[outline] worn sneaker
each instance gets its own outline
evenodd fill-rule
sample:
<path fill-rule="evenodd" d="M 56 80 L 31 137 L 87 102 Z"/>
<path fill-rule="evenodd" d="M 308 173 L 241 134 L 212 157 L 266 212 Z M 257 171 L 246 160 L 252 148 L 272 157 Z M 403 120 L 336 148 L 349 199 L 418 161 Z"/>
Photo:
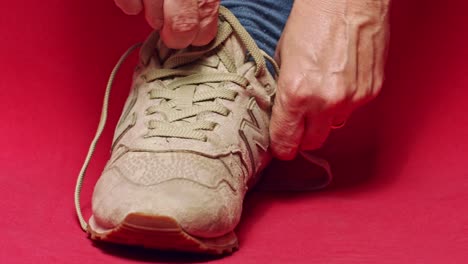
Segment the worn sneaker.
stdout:
<path fill-rule="evenodd" d="M 119 62 L 111 76 L 106 95 L 102 118 L 97 134 L 79 177 L 75 199 L 79 218 L 83 228 L 88 231 L 92 239 L 159 249 L 201 252 L 220 254 L 233 251 L 239 246 L 234 230 L 241 217 L 243 199 L 248 189 L 257 181 L 259 173 L 270 162 L 269 145 L 269 122 L 273 96 L 277 84 L 265 65 L 267 59 L 278 69 L 273 60 L 256 46 L 255 42 L 230 11 L 221 6 L 217 38 L 205 47 L 190 47 L 184 50 L 176 51 L 165 48 L 155 32 L 143 44 L 140 53 L 140 63 L 135 72 L 133 86 L 116 129 L 112 149 L 112 155 L 95 187 L 92 202 L 92 216 L 87 225 L 81 214 L 79 199 L 83 177 L 106 120 L 108 99 L 113 77 L 128 53 Z"/>

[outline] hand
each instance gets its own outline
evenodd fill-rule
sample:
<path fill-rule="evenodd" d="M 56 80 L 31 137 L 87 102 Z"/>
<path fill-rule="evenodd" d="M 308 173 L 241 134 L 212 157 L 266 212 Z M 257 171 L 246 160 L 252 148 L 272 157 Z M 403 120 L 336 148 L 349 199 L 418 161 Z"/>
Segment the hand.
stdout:
<path fill-rule="evenodd" d="M 217 34 L 218 12 L 220 0 L 125 0 L 114 0 L 116 4 L 127 14 L 135 15 L 140 13 L 144 8 L 146 20 L 153 28 L 161 31 L 161 37 L 164 43 L 169 47 L 175 49 L 180 49 L 185 48 L 190 45 L 201 46 L 208 44 Z"/>
<path fill-rule="evenodd" d="M 328 136 L 331 128 L 346 121 L 352 111 L 378 94 L 384 78 L 384 65 L 387 51 L 389 31 L 388 22 L 388 0 L 345 0 L 335 1 L 313 0 L 296 0 L 277 49 L 276 59 L 281 63 L 281 69 L 279 75 L 277 93 L 274 104 L 270 129 L 272 151 L 278 159 L 293 159 L 299 150 L 312 150 L 320 147 Z"/>

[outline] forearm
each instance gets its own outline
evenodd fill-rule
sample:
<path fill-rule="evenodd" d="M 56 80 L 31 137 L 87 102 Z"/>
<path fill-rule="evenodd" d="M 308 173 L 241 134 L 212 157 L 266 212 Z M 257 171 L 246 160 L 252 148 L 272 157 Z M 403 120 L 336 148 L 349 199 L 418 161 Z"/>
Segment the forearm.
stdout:
<path fill-rule="evenodd" d="M 304 12 L 310 11 L 315 12 L 322 12 L 331 13 L 339 15 L 343 15 L 347 16 L 352 15 L 365 15 L 369 17 L 385 17 L 388 13 L 391 0 L 296 0 L 294 5 L 299 5 L 303 8 Z"/>

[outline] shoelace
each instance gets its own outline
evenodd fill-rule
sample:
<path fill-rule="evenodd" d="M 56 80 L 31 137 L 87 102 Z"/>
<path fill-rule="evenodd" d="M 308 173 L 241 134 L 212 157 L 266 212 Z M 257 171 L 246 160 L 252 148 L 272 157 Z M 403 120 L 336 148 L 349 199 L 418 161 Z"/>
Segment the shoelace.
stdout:
<path fill-rule="evenodd" d="M 215 40 L 207 47 L 202 50 L 176 54 L 167 59 L 164 63 L 162 69 L 156 69 L 149 67 L 145 76 L 147 82 L 168 78 L 180 77 L 174 81 L 169 83 L 165 89 L 153 89 L 150 93 L 150 99 L 163 99 L 166 103 L 153 106 L 147 109 L 146 114 L 164 113 L 167 120 L 163 121 L 154 120 L 148 123 L 149 130 L 148 137 L 173 137 L 200 140 L 206 140 L 206 136 L 199 130 L 212 130 L 216 124 L 209 121 L 200 121 L 177 126 L 173 125 L 173 122 L 196 116 L 203 112 L 212 112 L 224 115 L 229 114 L 229 109 L 214 102 L 208 104 L 198 105 L 174 111 L 177 103 L 173 101 L 177 96 L 177 88 L 205 83 L 233 82 L 243 87 L 248 86 L 248 79 L 235 73 L 237 70 L 230 55 L 221 48 L 217 54 L 230 73 L 196 73 L 187 70 L 175 69 L 179 66 L 188 64 L 201 58 L 207 53 L 215 50 L 235 32 L 256 64 L 256 77 L 267 70 L 265 59 L 269 61 L 278 73 L 279 69 L 275 61 L 268 55 L 259 49 L 255 42 L 230 11 L 221 5 L 219 12 L 223 21 L 219 26 L 218 34 Z M 74 196 L 75 208 L 81 228 L 86 232 L 88 225 L 82 214 L 80 199 L 84 178 L 88 167 L 107 122 L 109 99 L 115 77 L 122 65 L 135 50 L 144 44 L 138 43 L 129 48 L 120 58 L 111 72 L 105 91 L 99 124 L 95 135 L 91 143 L 84 162 L 77 178 Z M 210 91 L 195 94 L 192 99 L 193 103 L 209 101 L 219 98 L 227 100 L 234 100 L 236 95 L 234 91 L 218 87 Z M 142 61 L 149 63 L 154 50 L 150 47 L 143 46 L 141 54 Z"/>
<path fill-rule="evenodd" d="M 206 141 L 208 137 L 201 131 L 214 129 L 217 123 L 204 120 L 198 120 L 190 123 L 186 122 L 181 125 L 176 122 L 195 117 L 204 112 L 211 112 L 226 116 L 231 111 L 221 104 L 217 103 L 215 99 L 221 99 L 234 101 L 237 93 L 220 85 L 208 91 L 196 92 L 196 85 L 202 84 L 231 82 L 243 87 L 248 86 L 248 80 L 237 73 L 237 68 L 229 53 L 221 46 L 232 33 L 236 34 L 255 63 L 257 76 L 266 70 L 265 58 L 271 62 L 277 70 L 278 68 L 274 60 L 259 49 L 255 42 L 234 16 L 222 6 L 220 12 L 221 22 L 216 39 L 207 47 L 203 47 L 203 50 L 190 51 L 173 55 L 164 62 L 161 69 L 155 69 L 150 66 L 144 76 L 147 82 L 168 78 L 179 77 L 162 88 L 154 89 L 150 92 L 150 99 L 162 99 L 163 103 L 152 106 L 145 111 L 148 116 L 157 113 L 165 117 L 165 120 L 154 120 L 148 123 L 149 132 L 145 137 L 163 137 L 192 139 Z M 197 73 L 187 70 L 181 70 L 176 68 L 204 57 L 203 55 L 215 51 L 217 56 L 227 69 L 229 73 Z M 142 47 L 142 56 L 146 57 L 153 52 L 152 47 Z M 180 104 L 179 98 L 188 99 L 189 107 L 179 108 Z M 144 57 L 143 61 L 148 60 Z"/>
<path fill-rule="evenodd" d="M 122 65 L 131 54 L 143 44 L 138 43 L 129 48 L 121 57 L 116 64 L 113 69 L 109 77 L 106 87 L 102 106 L 101 115 L 98 127 L 94 137 L 91 143 L 87 154 L 84 162 L 78 176 L 75 188 L 74 198 L 75 208 L 80 225 L 83 230 L 87 232 L 87 223 L 83 216 L 81 209 L 80 196 L 82 188 L 84 177 L 90 162 L 93 156 L 98 142 L 104 130 L 107 121 L 108 111 L 108 107 L 110 95 L 116 74 Z"/>

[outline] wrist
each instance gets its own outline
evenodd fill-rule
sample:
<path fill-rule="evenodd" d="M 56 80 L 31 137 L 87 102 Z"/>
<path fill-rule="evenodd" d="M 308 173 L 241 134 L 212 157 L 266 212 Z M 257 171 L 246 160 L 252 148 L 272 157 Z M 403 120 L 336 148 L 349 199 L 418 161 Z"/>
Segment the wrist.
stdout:
<path fill-rule="evenodd" d="M 361 14 L 361 15 L 365 14 L 374 17 L 382 17 L 387 16 L 389 10 L 390 2 L 392 0 L 344 0 L 348 14 Z"/>
<path fill-rule="evenodd" d="M 364 15 L 375 17 L 382 17 L 387 15 L 389 8 L 391 0 L 295 0 L 294 5 L 300 10 L 304 13 L 312 14 L 317 13 L 328 13 L 341 16 Z"/>

